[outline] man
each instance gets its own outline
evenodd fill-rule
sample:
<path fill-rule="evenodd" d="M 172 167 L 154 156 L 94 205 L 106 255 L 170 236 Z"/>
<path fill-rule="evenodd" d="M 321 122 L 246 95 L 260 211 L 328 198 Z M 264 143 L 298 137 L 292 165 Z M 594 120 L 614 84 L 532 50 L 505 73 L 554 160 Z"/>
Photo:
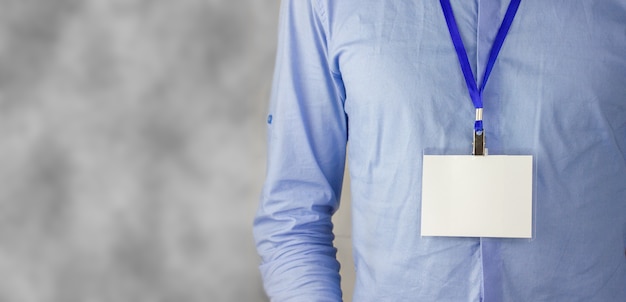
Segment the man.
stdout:
<path fill-rule="evenodd" d="M 533 234 L 531 239 L 420 236 L 423 154 L 433 151 L 443 154 L 471 154 L 474 112 L 440 1 L 314 0 L 283 0 L 276 67 L 268 124 L 268 172 L 254 228 L 265 288 L 272 301 L 341 301 L 339 266 L 334 254 L 331 216 L 338 207 L 347 143 L 352 191 L 353 240 L 356 277 L 354 301 L 626 301 L 626 0 L 522 1 L 482 94 L 488 154 L 533 155 Z M 482 82 L 492 46 L 509 5 L 509 0 L 455 1 L 451 4 L 476 82 Z"/>

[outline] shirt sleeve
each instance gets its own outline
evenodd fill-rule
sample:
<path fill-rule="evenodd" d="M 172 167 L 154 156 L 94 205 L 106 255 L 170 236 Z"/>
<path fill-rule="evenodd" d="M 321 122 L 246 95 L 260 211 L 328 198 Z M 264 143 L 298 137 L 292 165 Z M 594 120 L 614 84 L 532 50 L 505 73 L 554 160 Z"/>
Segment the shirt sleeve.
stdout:
<path fill-rule="evenodd" d="M 327 54 L 327 32 L 325 28 L 325 13 L 315 0 L 283 0 L 281 6 L 277 57 L 268 120 L 268 152 L 267 173 L 259 207 L 254 222 L 254 232 L 257 249 L 262 259 L 260 267 L 266 292 L 272 301 L 341 301 L 339 266 L 334 249 L 331 217 L 338 208 L 343 177 L 347 138 L 347 118 L 343 108 L 344 92 L 339 75 L 331 70 Z"/>

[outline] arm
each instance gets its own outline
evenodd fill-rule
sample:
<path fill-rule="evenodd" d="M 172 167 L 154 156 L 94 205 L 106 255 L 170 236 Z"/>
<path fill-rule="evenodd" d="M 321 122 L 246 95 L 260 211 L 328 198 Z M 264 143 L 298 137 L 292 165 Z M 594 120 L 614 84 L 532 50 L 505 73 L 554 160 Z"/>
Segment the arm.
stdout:
<path fill-rule="evenodd" d="M 254 233 L 258 252 L 262 258 L 261 271 L 266 292 L 273 301 L 341 301 L 339 269 L 333 239 L 331 216 L 338 208 L 342 182 L 347 138 L 347 122 L 343 107 L 343 87 L 338 76 L 330 70 L 327 58 L 326 30 L 316 1 L 292 0 L 282 0 L 277 58 L 268 123 L 268 170 L 259 208 L 254 223 Z"/>

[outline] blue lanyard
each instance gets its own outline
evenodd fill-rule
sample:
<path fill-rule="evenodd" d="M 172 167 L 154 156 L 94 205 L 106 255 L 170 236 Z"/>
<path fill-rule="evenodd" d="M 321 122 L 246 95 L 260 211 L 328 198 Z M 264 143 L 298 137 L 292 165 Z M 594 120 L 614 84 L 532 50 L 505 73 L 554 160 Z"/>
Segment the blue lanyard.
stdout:
<path fill-rule="evenodd" d="M 492 70 L 498 55 L 520 4 L 521 0 L 511 0 L 506 13 L 491 49 L 485 73 L 480 88 L 478 88 L 471 67 L 469 63 L 467 54 L 458 29 L 449 0 L 440 0 L 442 8 L 446 21 L 461 67 L 472 102 L 477 110 L 476 121 L 474 127 L 476 132 L 483 133 L 482 112 L 483 104 L 482 95 L 484 88 Z"/>

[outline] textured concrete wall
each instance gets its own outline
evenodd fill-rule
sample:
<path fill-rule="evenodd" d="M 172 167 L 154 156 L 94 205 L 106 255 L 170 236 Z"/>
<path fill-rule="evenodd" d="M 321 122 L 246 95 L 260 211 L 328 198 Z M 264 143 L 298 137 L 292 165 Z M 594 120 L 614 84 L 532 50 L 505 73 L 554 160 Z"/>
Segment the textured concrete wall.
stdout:
<path fill-rule="evenodd" d="M 265 111 L 273 69 L 278 0 L 0 0 L 0 273 L 0 301 L 32 302 L 265 301 L 257 270 L 257 258 L 252 240 L 251 224 L 264 171 Z"/>

